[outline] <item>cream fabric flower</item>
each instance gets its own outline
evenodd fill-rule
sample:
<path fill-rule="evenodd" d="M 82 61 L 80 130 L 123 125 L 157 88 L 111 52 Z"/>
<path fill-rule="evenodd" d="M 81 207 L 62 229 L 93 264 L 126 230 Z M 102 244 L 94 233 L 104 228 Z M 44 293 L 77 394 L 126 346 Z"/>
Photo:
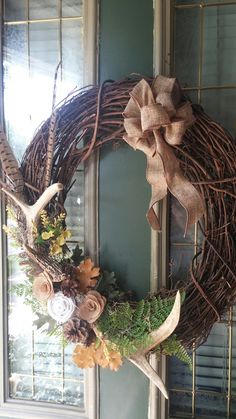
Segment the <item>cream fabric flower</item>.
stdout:
<path fill-rule="evenodd" d="M 104 297 L 98 292 L 94 290 L 91 290 L 86 294 L 84 299 L 81 303 L 76 312 L 79 318 L 85 320 L 89 323 L 93 323 L 99 318 L 103 311 L 106 303 L 106 298 Z"/>
<path fill-rule="evenodd" d="M 55 320 L 59 323 L 64 323 L 69 320 L 74 312 L 75 308 L 75 303 L 73 299 L 65 296 L 62 292 L 57 292 L 54 297 L 48 300 L 47 306 L 48 314 Z"/>
<path fill-rule="evenodd" d="M 32 291 L 34 297 L 40 301 L 46 301 L 54 295 L 53 285 L 51 280 L 48 275 L 44 272 L 42 272 L 42 273 L 35 277 L 33 284 Z"/>

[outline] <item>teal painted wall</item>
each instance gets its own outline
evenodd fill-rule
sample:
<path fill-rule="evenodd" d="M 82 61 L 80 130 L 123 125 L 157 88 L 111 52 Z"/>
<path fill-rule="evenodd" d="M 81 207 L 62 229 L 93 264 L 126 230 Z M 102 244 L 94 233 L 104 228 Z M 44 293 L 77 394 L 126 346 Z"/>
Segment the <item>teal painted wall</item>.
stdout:
<path fill-rule="evenodd" d="M 100 76 L 101 80 L 112 78 L 117 79 L 125 76 L 133 72 L 151 76 L 153 72 L 153 4 L 152 0 L 100 0 Z"/>
<path fill-rule="evenodd" d="M 110 147 L 102 151 L 100 160 L 99 201 L 100 245 L 100 256 L 101 264 L 104 268 L 115 271 L 117 277 L 126 289 L 133 289 L 140 298 L 149 291 L 150 261 L 150 230 L 145 217 L 150 197 L 150 189 L 145 180 L 146 160 L 140 152 L 135 152 L 123 144 L 118 150 L 114 150 Z M 100 0 L 100 81 L 107 79 L 119 79 L 133 72 L 145 75 L 152 75 L 153 67 L 153 11 L 152 0 Z M 116 373 L 100 369 L 100 419 L 146 419 L 148 415 L 148 397 L 149 383 L 145 376 L 127 361 L 121 369 Z"/>

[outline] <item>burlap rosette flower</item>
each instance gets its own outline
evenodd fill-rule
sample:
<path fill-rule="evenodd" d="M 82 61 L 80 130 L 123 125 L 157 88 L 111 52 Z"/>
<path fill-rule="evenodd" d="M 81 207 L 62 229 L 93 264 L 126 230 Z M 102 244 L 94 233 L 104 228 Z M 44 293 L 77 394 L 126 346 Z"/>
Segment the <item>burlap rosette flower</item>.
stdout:
<path fill-rule="evenodd" d="M 93 323 L 99 318 L 103 311 L 106 303 L 106 298 L 104 297 L 98 292 L 94 290 L 92 290 L 87 293 L 85 297 L 79 306 L 76 312 L 79 318 L 85 320 L 89 323 Z"/>
<path fill-rule="evenodd" d="M 47 306 L 48 314 L 55 320 L 59 323 L 64 323 L 70 319 L 75 310 L 75 303 L 73 299 L 65 296 L 62 292 L 57 292 L 54 297 L 48 300 Z"/>
<path fill-rule="evenodd" d="M 35 277 L 33 284 L 32 291 L 34 297 L 40 301 L 43 302 L 47 301 L 49 298 L 53 297 L 54 293 L 53 285 L 51 280 L 48 275 L 44 272 L 42 272 L 42 273 Z"/>

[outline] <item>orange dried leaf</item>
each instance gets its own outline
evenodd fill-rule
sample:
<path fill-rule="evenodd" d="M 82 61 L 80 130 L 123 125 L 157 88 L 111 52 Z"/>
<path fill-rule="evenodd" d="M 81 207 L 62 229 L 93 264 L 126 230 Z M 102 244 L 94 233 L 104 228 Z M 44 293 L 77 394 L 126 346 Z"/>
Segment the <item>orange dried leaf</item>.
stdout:
<path fill-rule="evenodd" d="M 90 368 L 95 366 L 95 363 L 93 355 L 94 350 L 92 345 L 88 347 L 83 346 L 81 345 L 77 345 L 74 350 L 73 355 L 73 360 L 78 367 L 81 368 Z"/>
<path fill-rule="evenodd" d="M 114 350 L 110 351 L 107 347 L 103 341 L 98 347 L 93 343 L 88 347 L 82 346 L 84 345 L 79 344 L 75 347 L 73 355 L 73 360 L 79 368 L 89 368 L 94 367 L 96 363 L 103 368 L 109 367 L 113 371 L 117 371 L 122 364 L 122 358 L 119 352 Z"/>
<path fill-rule="evenodd" d="M 98 267 L 94 267 L 94 264 L 90 258 L 86 259 L 82 262 L 80 264 L 76 269 L 76 275 L 79 281 L 80 286 L 79 291 L 85 293 L 89 290 L 88 289 L 94 288 L 97 282 L 97 277 L 99 276 L 100 272 L 100 268 Z"/>
<path fill-rule="evenodd" d="M 112 352 L 109 352 L 109 366 L 112 371 L 117 371 L 120 367 L 122 364 L 122 358 L 119 352 L 114 351 L 110 351 Z"/>
<path fill-rule="evenodd" d="M 104 350 L 104 349 L 103 345 L 100 345 L 99 348 L 96 349 L 94 353 L 94 358 L 96 363 L 103 368 L 104 368 L 108 367 L 109 363 L 109 358 L 105 355 Z"/>
<path fill-rule="evenodd" d="M 122 364 L 122 358 L 120 353 L 114 349 L 112 350 L 109 349 L 104 340 L 98 348 L 96 348 L 94 344 L 94 359 L 96 363 L 100 366 L 104 368 L 108 367 L 113 371 L 117 371 Z"/>

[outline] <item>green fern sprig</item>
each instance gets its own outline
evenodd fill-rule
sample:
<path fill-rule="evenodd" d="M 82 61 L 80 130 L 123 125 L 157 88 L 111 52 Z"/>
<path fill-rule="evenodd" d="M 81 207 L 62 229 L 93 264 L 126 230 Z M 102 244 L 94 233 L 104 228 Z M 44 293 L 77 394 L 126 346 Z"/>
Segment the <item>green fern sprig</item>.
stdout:
<path fill-rule="evenodd" d="M 33 297 L 32 292 L 32 282 L 27 279 L 22 283 L 14 285 L 12 285 L 10 289 L 10 293 L 14 294 L 18 297 L 24 298 L 24 304 L 26 305 L 30 305 L 32 309 L 33 312 L 35 313 L 39 312 L 42 313 L 45 311 L 43 305 L 37 300 Z"/>
<path fill-rule="evenodd" d="M 174 302 L 174 298 L 169 298 L 163 299 L 154 296 L 148 300 L 142 300 L 135 304 L 127 302 L 123 303 L 107 304 L 106 309 L 98 321 L 97 326 L 104 336 L 106 338 L 119 349 L 122 356 L 129 356 L 138 350 L 146 347 L 153 343 L 149 335 L 150 331 L 157 329 L 165 320 L 171 312 Z"/>
<path fill-rule="evenodd" d="M 176 335 L 173 335 L 161 343 L 155 350 L 156 353 L 161 353 L 168 356 L 174 356 L 178 358 L 181 361 L 188 365 L 189 369 L 192 370 L 192 362 L 191 358 L 186 350 L 179 340 L 178 340 Z"/>

